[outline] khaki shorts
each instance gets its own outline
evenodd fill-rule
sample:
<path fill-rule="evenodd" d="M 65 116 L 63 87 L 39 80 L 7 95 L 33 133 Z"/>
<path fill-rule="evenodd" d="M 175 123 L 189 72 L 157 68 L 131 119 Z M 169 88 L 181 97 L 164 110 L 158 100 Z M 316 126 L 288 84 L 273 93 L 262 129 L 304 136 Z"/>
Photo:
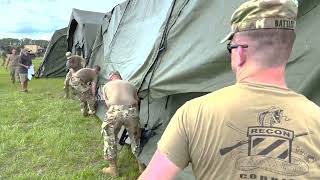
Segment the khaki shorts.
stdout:
<path fill-rule="evenodd" d="M 27 74 L 19 74 L 20 82 L 23 82 L 28 81 L 28 78 Z"/>

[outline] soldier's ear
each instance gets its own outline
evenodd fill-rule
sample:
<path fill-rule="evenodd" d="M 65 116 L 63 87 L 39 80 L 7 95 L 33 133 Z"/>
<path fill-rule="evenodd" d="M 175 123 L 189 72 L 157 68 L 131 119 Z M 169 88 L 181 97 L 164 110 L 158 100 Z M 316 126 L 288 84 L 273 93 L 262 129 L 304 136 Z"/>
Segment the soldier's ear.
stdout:
<path fill-rule="evenodd" d="M 245 55 L 244 50 L 240 45 L 237 49 L 238 59 L 237 65 L 240 66 L 242 66 L 246 61 L 246 53 Z"/>

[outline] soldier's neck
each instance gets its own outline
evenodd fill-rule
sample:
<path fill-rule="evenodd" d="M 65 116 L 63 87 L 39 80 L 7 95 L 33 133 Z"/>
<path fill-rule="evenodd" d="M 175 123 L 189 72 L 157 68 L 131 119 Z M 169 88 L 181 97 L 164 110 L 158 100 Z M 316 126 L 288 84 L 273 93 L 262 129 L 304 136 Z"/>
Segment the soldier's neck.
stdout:
<path fill-rule="evenodd" d="M 286 89 L 288 89 L 285 78 L 285 67 L 283 66 L 279 67 L 273 68 L 268 68 L 252 70 L 248 72 L 238 74 L 237 77 L 237 82 L 247 82 L 261 84 L 267 84 L 275 86 Z"/>

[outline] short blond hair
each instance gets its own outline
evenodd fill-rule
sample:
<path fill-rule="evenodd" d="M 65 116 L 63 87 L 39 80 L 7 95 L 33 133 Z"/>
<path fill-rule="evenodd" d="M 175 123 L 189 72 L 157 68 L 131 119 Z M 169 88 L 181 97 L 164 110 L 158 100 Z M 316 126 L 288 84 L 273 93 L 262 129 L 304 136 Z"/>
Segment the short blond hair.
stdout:
<path fill-rule="evenodd" d="M 295 40 L 295 33 L 293 30 L 279 29 L 256 29 L 258 30 L 253 30 L 236 33 L 235 37 L 240 39 L 243 37 L 249 39 L 248 48 L 249 55 L 251 54 L 257 62 L 261 65 L 265 67 L 273 67 L 285 64 L 287 62 L 292 50 L 293 45 Z"/>

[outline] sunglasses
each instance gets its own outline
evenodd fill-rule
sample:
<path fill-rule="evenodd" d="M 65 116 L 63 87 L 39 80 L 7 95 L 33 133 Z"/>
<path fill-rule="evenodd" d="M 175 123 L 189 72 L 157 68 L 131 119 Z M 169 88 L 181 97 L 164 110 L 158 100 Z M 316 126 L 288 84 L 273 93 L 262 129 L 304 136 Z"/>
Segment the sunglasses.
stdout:
<path fill-rule="evenodd" d="M 231 43 L 230 41 L 227 45 L 227 49 L 230 54 L 231 54 L 232 50 L 232 49 L 240 47 L 244 48 L 248 48 L 248 45 L 244 44 L 245 45 L 239 45 L 237 44 L 231 45 Z"/>

